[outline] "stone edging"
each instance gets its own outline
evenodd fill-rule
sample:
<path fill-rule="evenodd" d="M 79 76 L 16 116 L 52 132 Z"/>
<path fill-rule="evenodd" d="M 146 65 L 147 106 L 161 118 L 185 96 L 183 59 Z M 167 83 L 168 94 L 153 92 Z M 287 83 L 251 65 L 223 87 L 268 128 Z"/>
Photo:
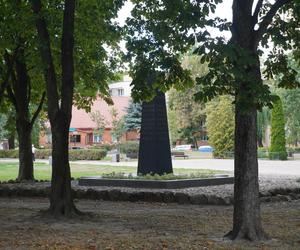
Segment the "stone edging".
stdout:
<path fill-rule="evenodd" d="M 123 201 L 138 202 L 136 201 L 151 202 L 176 203 L 183 204 L 213 205 L 233 205 L 233 196 L 221 197 L 215 195 L 199 194 L 191 194 L 183 192 L 166 190 L 167 191 L 157 191 L 153 190 L 145 191 L 136 191 L 126 192 L 116 188 L 104 190 L 98 190 L 90 188 L 86 189 L 75 188 L 73 191 L 75 199 L 87 199 L 98 200 L 119 201 Z M 10 184 L 2 184 L 0 187 L 0 197 L 48 197 L 50 189 L 50 187 L 27 187 Z M 295 188 L 291 189 L 285 188 L 277 188 L 260 194 L 261 202 L 270 202 L 289 201 L 297 199 L 300 199 L 300 188 Z"/>

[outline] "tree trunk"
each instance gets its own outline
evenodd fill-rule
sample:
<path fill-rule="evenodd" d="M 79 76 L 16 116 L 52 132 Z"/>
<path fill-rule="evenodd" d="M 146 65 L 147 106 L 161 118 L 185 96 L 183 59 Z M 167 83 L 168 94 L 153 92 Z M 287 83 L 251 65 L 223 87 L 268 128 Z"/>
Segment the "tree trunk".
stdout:
<path fill-rule="evenodd" d="M 58 216 L 71 216 L 79 213 L 75 206 L 73 202 L 71 184 L 71 177 L 69 161 L 68 144 L 69 146 L 69 128 L 68 124 L 64 121 L 69 119 L 63 119 L 66 118 L 62 115 L 53 123 L 55 124 L 52 128 L 52 174 L 51 185 L 50 206 L 49 211 L 51 215 Z"/>
<path fill-rule="evenodd" d="M 258 141 L 257 144 L 258 142 L 258 147 L 263 147 L 264 145 L 263 146 L 263 141 L 262 137 L 258 137 Z"/>
<path fill-rule="evenodd" d="M 150 102 L 143 102 L 142 107 L 142 120 L 141 125 L 140 144 L 139 149 L 138 170 L 138 174 L 159 174 L 159 175 L 171 173 L 173 172 L 172 167 L 170 144 L 168 125 L 165 98 L 165 93 L 159 92 L 155 98 Z"/>
<path fill-rule="evenodd" d="M 41 57 L 44 64 L 44 75 L 46 83 L 46 87 L 48 98 L 48 114 L 51 125 L 52 137 L 52 170 L 51 189 L 49 214 L 55 216 L 71 216 L 79 213 L 74 204 L 72 199 L 71 180 L 69 161 L 68 157 L 69 129 L 71 119 L 74 85 L 74 61 L 73 57 L 74 41 L 74 26 L 75 4 L 75 0 L 64 0 L 63 27 L 61 45 L 61 76 L 62 82 L 59 93 L 51 47 L 51 43 L 46 21 L 41 13 L 42 11 L 42 4 L 40 0 L 31 1 L 33 12 L 37 15 L 36 24 L 37 31 L 41 43 L 40 48 Z"/>
<path fill-rule="evenodd" d="M 19 168 L 18 181 L 30 180 L 34 180 L 33 160 L 32 153 L 31 132 L 31 125 L 23 120 L 17 119 L 17 130 L 19 142 Z"/>
<path fill-rule="evenodd" d="M 235 155 L 234 174 L 235 178 L 234 189 L 234 206 L 233 225 L 233 229 L 227 236 L 231 239 L 247 239 L 252 241 L 265 239 L 266 236 L 262 228 L 261 222 L 260 209 L 258 175 L 257 148 L 256 131 L 256 124 L 257 112 L 256 108 L 252 108 L 249 112 L 246 113 L 236 104 L 235 129 Z"/>
<path fill-rule="evenodd" d="M 8 140 L 8 145 L 9 149 L 15 149 L 15 132 L 12 132 L 9 137 Z"/>

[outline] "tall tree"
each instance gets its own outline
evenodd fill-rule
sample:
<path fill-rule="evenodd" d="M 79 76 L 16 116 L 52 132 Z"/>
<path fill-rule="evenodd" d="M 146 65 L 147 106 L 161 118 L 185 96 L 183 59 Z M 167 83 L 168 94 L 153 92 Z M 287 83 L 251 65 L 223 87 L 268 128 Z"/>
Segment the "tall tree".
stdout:
<path fill-rule="evenodd" d="M 286 144 L 285 133 L 285 121 L 281 99 L 278 96 L 278 100 L 275 101 L 272 109 L 271 130 L 271 143 L 269 151 L 269 155 L 270 159 L 274 159 L 287 160 Z"/>
<path fill-rule="evenodd" d="M 59 96 L 55 69 L 51 49 L 49 32 L 46 21 L 42 14 L 42 5 L 40 0 L 31 1 L 33 11 L 36 16 L 36 26 L 40 43 L 40 52 L 42 60 L 44 64 L 44 71 L 48 101 L 48 114 L 51 126 L 52 136 L 52 171 L 51 188 L 50 207 L 49 212 L 55 216 L 76 214 L 77 210 L 73 202 L 71 191 L 71 178 L 68 154 L 68 134 L 71 117 L 73 99 L 74 83 L 74 63 L 73 58 L 74 36 L 74 24 L 75 0 L 66 0 L 64 4 L 63 31 L 62 30 L 61 52 L 62 78 L 61 89 L 61 104 Z"/>
<path fill-rule="evenodd" d="M 287 143 L 296 147 L 299 145 L 300 141 L 300 114 L 299 110 L 300 104 L 300 89 L 298 88 L 299 89 L 281 90 L 279 93 L 280 96 L 283 104 L 284 116 L 286 119 L 286 125 L 287 139 Z"/>
<path fill-rule="evenodd" d="M 19 143 L 19 168 L 18 181 L 34 180 L 33 171 L 33 165 L 31 148 L 31 134 L 33 126 L 41 110 L 45 98 L 45 94 L 39 82 L 39 78 L 40 74 L 33 75 L 30 71 L 38 65 L 38 60 L 33 64 L 33 60 L 37 58 L 35 51 L 36 45 L 34 42 L 34 29 L 31 25 L 28 13 L 29 9 L 28 4 L 21 1 L 12 1 L 8 2 L 2 2 L 1 9 L 1 14 L 2 18 L 0 23 L 1 29 L 1 38 L 0 47 L 2 52 L 0 55 L 3 59 L 1 66 L 4 73 L 4 77 L 7 81 L 2 83 L 2 88 L 5 84 L 6 95 L 12 104 L 15 110 L 15 126 L 17 131 Z M 33 111 L 34 104 L 38 104 L 35 110 Z M 19 23 L 23 23 L 26 27 L 21 27 Z M 11 137 L 11 142 L 15 139 Z"/>
<path fill-rule="evenodd" d="M 180 139 L 187 141 L 187 143 L 195 144 L 195 147 L 198 148 L 197 141 L 206 133 L 204 128 L 205 122 L 205 108 L 203 104 L 195 101 L 194 95 L 198 90 L 198 86 L 194 85 L 186 89 L 179 91 L 172 89 L 168 92 L 168 101 L 169 111 L 172 111 L 176 113 L 177 123 L 177 131 L 180 135 Z M 189 53 L 182 57 L 181 63 L 183 68 L 189 70 L 193 79 L 204 75 L 207 71 L 207 67 L 205 64 L 201 64 L 201 58 L 198 56 Z"/>
<path fill-rule="evenodd" d="M 15 109 L 16 113 L 16 129 L 18 134 L 19 148 L 19 166 L 18 181 L 30 180 L 34 180 L 33 160 L 32 155 L 32 146 L 31 133 L 35 122 L 42 108 L 45 97 L 45 92 L 43 93 L 38 106 L 32 117 L 30 117 L 30 105 L 32 93 L 30 78 L 28 74 L 28 71 L 25 60 L 24 50 L 23 47 L 20 51 L 15 63 L 15 71 L 12 72 L 11 80 L 11 84 L 7 85 L 7 89 L 8 95 Z"/>
<path fill-rule="evenodd" d="M 234 125 L 235 127 L 234 118 L 234 107 L 232 104 L 232 98 L 229 96 L 221 96 L 218 98 L 216 98 L 208 103 L 207 102 L 206 109 L 207 118 L 206 121 L 206 126 L 210 145 L 214 148 L 213 155 L 214 153 L 214 157 L 220 158 L 224 158 L 229 157 L 233 153 L 234 147 Z"/>
<path fill-rule="evenodd" d="M 230 41 L 226 42 L 219 38 L 215 43 L 214 39 L 209 41 L 199 48 L 198 53 L 205 57 L 209 64 L 210 72 L 198 81 L 202 89 L 198 94 L 199 98 L 208 99 L 216 94 L 229 93 L 235 96 L 235 175 L 233 229 L 227 236 L 231 239 L 261 240 L 267 238 L 262 228 L 260 215 L 257 156 L 257 110 L 266 105 L 270 105 L 274 99 L 270 94 L 268 86 L 263 84 L 260 66 L 259 55 L 263 52 L 259 49 L 259 45 L 268 47 L 268 39 L 272 39 L 275 45 L 274 50 L 267 56 L 265 73 L 267 77 L 273 77 L 274 73 L 285 72 L 281 80 L 281 85 L 295 86 L 295 71 L 289 68 L 286 62 L 287 57 L 283 52 L 289 48 L 299 51 L 299 41 L 293 30 L 299 23 L 299 4 L 294 1 L 284 0 L 277 0 L 274 4 L 266 3 L 262 0 L 258 1 L 254 7 L 254 1 L 233 0 L 233 21 L 229 25 L 232 35 Z M 288 21 L 282 20 L 280 12 L 287 11 L 293 18 Z M 282 40 L 278 37 L 286 37 Z M 282 27 L 287 24 L 286 29 Z"/>
<path fill-rule="evenodd" d="M 132 131 L 134 130 L 139 132 L 141 128 L 142 107 L 142 104 L 139 102 L 135 102 L 131 101 L 129 105 L 126 109 L 126 113 L 124 117 L 124 121 L 126 130 L 128 131 Z"/>
<path fill-rule="evenodd" d="M 288 66 L 285 51 L 291 50 L 294 58 L 299 62 L 300 41 L 297 30 L 299 26 L 300 14 L 300 1 L 284 0 L 277 0 L 273 3 L 261 0 L 233 0 L 233 18 L 231 23 L 219 18 L 212 20 L 208 17 L 209 12 L 214 12 L 219 0 L 211 1 L 186 1 L 151 0 L 147 1 L 133 1 L 135 5 L 132 17 L 127 25 L 137 28 L 129 30 L 129 50 L 136 63 L 132 70 L 134 88 L 133 95 L 147 98 L 152 97 L 153 93 L 145 81 L 148 72 L 159 69 L 160 80 L 156 81 L 155 87 L 164 90 L 173 84 L 179 88 L 191 81 L 188 71 L 183 71 L 181 66 L 178 62 L 178 53 L 184 53 L 188 47 L 193 46 L 191 37 L 195 34 L 199 43 L 199 47 L 195 52 L 201 56 L 201 61 L 208 63 L 209 73 L 196 79 L 199 84 L 199 91 L 195 96 L 200 100 L 207 101 L 220 94 L 229 94 L 235 96 L 235 176 L 233 228 L 227 236 L 232 240 L 236 239 L 261 240 L 266 238 L 261 222 L 260 213 L 258 177 L 257 148 L 257 111 L 265 105 L 271 105 L 273 99 L 267 86 L 263 84 L 260 67 L 260 55 L 264 52 L 259 49 L 259 45 L 269 47 L 269 41 L 273 42 L 274 47 L 266 57 L 264 74 L 267 78 L 271 78 L 275 75 L 281 73 L 280 86 L 294 87 L 300 85 L 295 81 L 297 72 Z M 207 30 L 201 28 L 206 25 L 210 25 L 222 31 L 227 30 L 231 31 L 232 36 L 230 40 L 226 41 L 223 36 L 211 36 Z M 289 13 L 287 18 L 280 14 L 284 12 Z"/>
<path fill-rule="evenodd" d="M 121 6 L 123 1 L 87 1 L 75 3 L 75 0 L 65 0 L 63 4 L 49 1 L 49 4 L 42 5 L 41 0 L 30 0 L 32 8 L 35 18 L 35 23 L 39 41 L 40 54 L 42 59 L 48 99 L 48 116 L 51 124 L 52 140 L 52 172 L 50 202 L 49 213 L 55 216 L 69 216 L 78 213 L 73 201 L 71 189 L 71 176 L 68 156 L 69 130 L 73 101 L 80 107 L 87 107 L 96 95 L 98 89 L 100 95 L 104 97 L 108 97 L 108 89 L 107 82 L 112 74 L 110 67 L 114 68 L 115 61 L 108 56 L 104 46 L 108 44 L 113 48 L 119 38 L 118 27 L 112 21 L 116 16 L 118 10 Z M 56 38 L 61 38 L 60 43 L 61 47 L 58 54 L 55 45 L 60 41 Z M 74 32 L 76 36 L 75 56 L 74 53 Z M 60 78 L 61 83 L 58 82 L 58 72 L 62 72 Z M 60 55 L 60 67 L 56 63 Z M 78 21 L 75 29 L 74 27 L 75 19 Z M 75 18 L 75 6 L 78 7 Z M 74 76 L 77 81 L 76 86 L 74 80 Z M 74 88 L 76 92 L 73 100 Z M 86 99 L 80 98 L 86 95 Z M 73 72 L 75 66 L 77 71 Z M 96 80 L 99 84 L 95 84 Z M 43 15 L 47 13 L 50 15 Z"/>

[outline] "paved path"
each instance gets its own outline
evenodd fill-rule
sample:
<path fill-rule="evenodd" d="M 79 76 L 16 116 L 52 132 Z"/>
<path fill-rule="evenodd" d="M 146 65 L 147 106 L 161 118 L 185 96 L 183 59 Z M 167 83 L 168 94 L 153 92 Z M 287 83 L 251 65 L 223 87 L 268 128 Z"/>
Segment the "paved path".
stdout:
<path fill-rule="evenodd" d="M 300 160 L 279 161 L 263 160 L 259 160 L 259 175 L 290 176 L 300 176 Z M 234 171 L 234 161 L 231 159 L 180 159 L 178 160 L 173 160 L 173 167 L 176 168 L 201 169 L 208 169 L 230 171 Z M 96 161 L 77 161 L 71 163 L 82 164 L 101 165 L 124 166 L 137 166 L 137 161 L 128 161 L 120 162 Z M 0 159 L 0 162 L 17 162 L 17 159 Z M 38 160 L 37 162 L 49 162 L 46 160 Z"/>

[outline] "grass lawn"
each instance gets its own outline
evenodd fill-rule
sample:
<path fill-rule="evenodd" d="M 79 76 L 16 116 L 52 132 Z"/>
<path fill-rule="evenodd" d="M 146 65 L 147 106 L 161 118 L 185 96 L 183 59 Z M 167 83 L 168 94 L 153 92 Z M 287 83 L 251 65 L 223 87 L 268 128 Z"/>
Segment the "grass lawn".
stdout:
<path fill-rule="evenodd" d="M 118 173 L 136 173 L 137 170 L 136 167 L 117 166 L 93 165 L 89 164 L 71 163 L 71 173 L 73 178 L 78 178 L 82 176 L 98 176 L 104 174 L 108 174 L 113 172 Z M 1 162 L 0 165 L 0 181 L 14 180 L 17 176 L 18 172 L 18 163 L 5 163 Z M 44 163 L 34 163 L 34 171 L 35 179 L 42 180 L 50 180 L 51 174 L 51 168 L 48 164 Z M 197 170 L 193 169 L 179 169 L 174 169 L 174 174 L 219 174 L 225 172 L 220 171 L 201 169 Z"/>

